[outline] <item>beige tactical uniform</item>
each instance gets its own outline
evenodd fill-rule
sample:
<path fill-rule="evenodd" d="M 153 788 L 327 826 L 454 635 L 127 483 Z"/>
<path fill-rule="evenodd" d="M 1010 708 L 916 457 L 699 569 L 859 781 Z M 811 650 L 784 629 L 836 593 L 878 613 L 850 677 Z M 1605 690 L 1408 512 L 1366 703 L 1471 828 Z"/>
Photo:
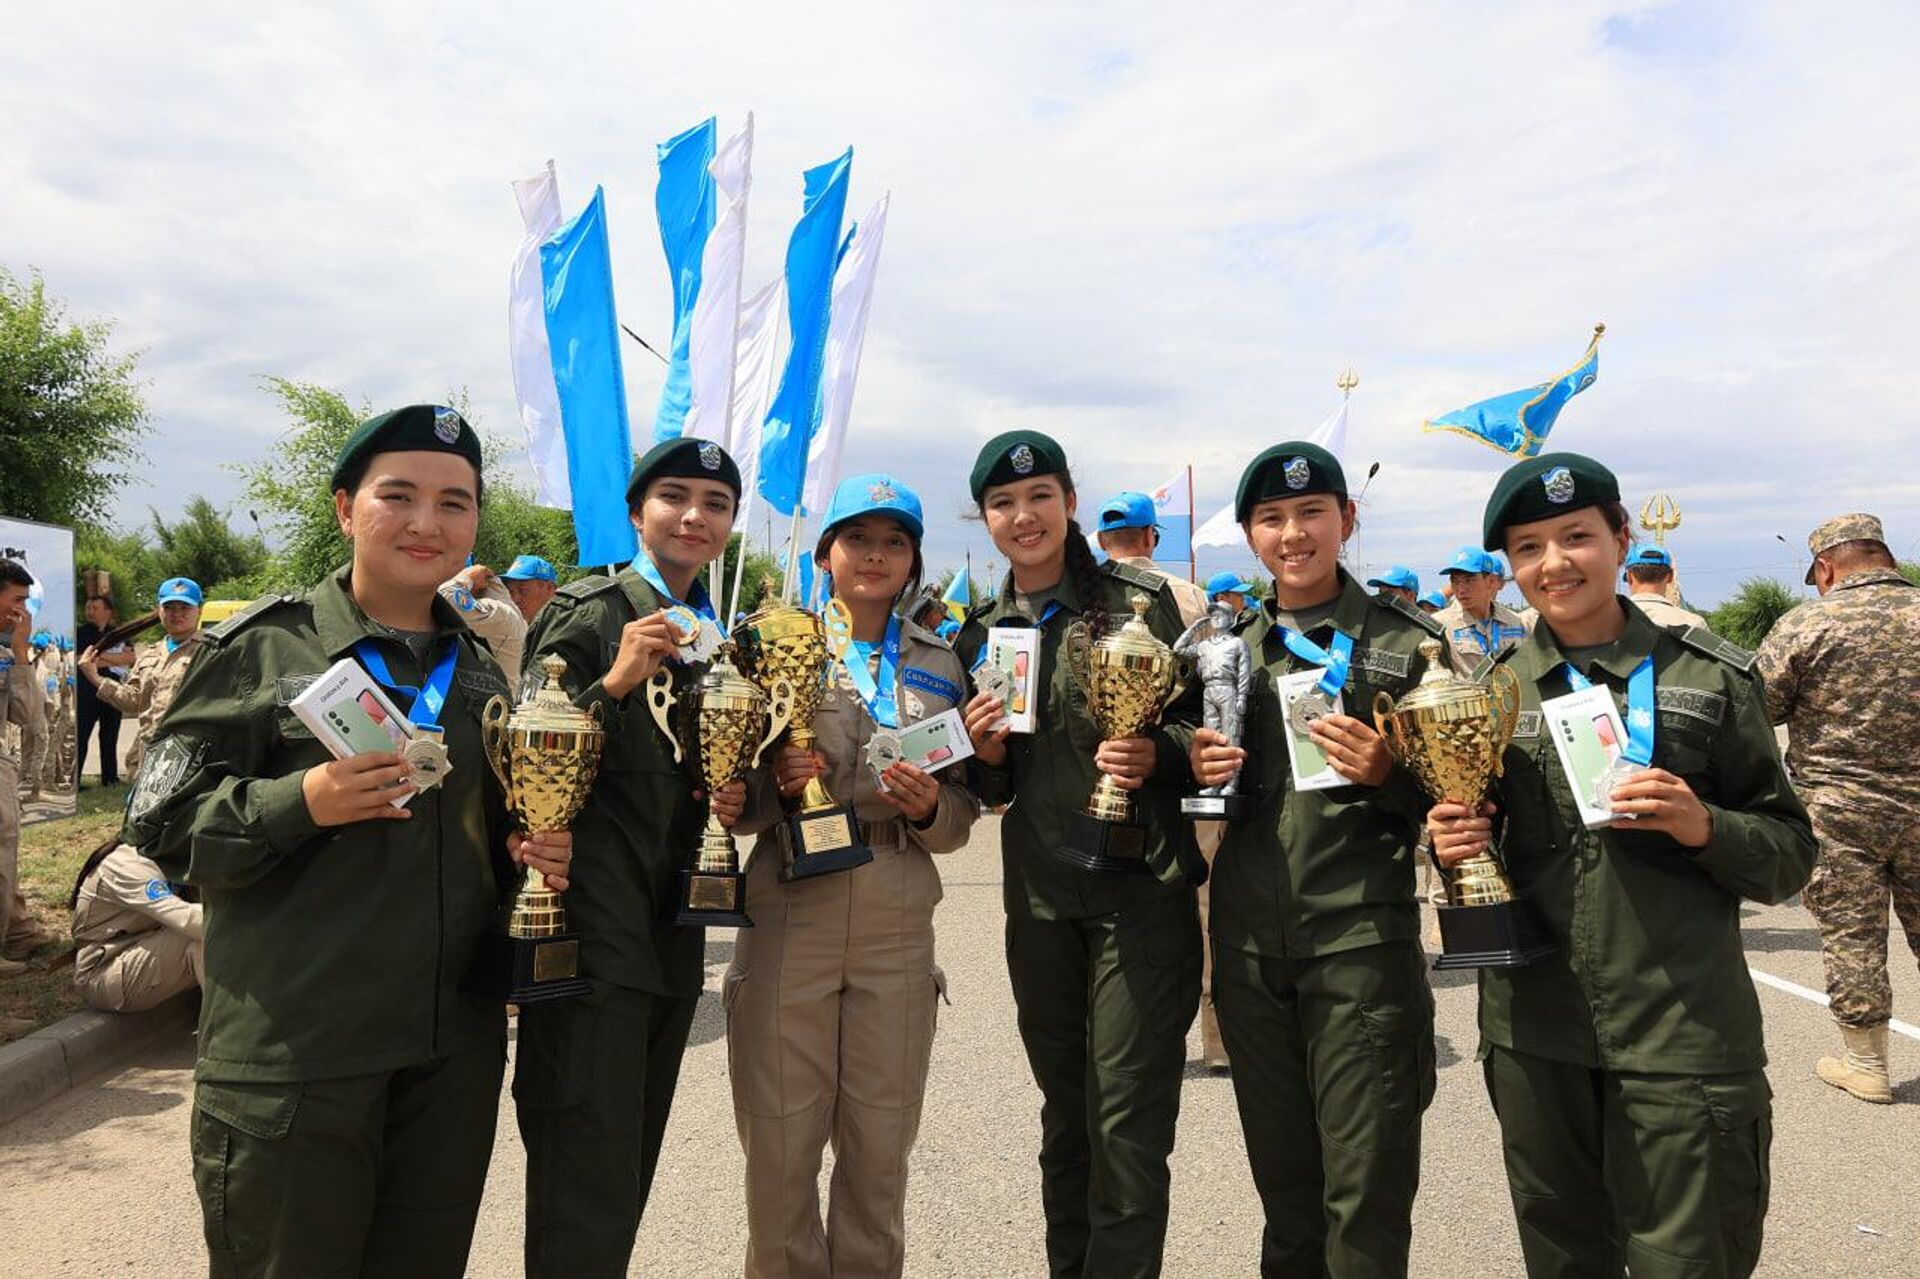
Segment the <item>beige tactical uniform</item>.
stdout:
<path fill-rule="evenodd" d="M 199 986 L 204 948 L 201 906 L 178 898 L 161 869 L 130 845 L 120 844 L 81 883 L 73 914 L 72 933 L 76 946 L 74 981 L 89 1005 L 105 1012 L 137 1012 L 153 1007 L 176 994 Z"/>
<path fill-rule="evenodd" d="M 1433 616 L 1443 630 L 1445 646 L 1451 664 L 1460 675 L 1474 675 L 1488 660 L 1518 646 L 1531 632 L 1538 615 L 1531 610 L 1517 611 L 1495 600 L 1486 619 L 1475 619 L 1468 615 L 1463 605 L 1455 598 Z"/>
<path fill-rule="evenodd" d="M 492 579 L 484 592 L 471 592 L 457 576 L 439 587 L 440 594 L 459 611 L 467 626 L 486 640 L 493 656 L 507 678 L 508 686 L 518 694 L 528 623 L 497 578 Z"/>
<path fill-rule="evenodd" d="M 1208 612 L 1208 599 L 1204 589 L 1190 581 L 1168 573 L 1149 557 L 1138 556 L 1134 557 L 1116 557 L 1119 562 L 1153 572 L 1165 578 L 1171 590 L 1183 624 L 1190 625 Z"/>
<path fill-rule="evenodd" d="M 747 1159 L 748 1276 L 900 1275 L 904 1265 L 905 1168 L 917 1133 L 943 977 L 935 962 L 932 914 L 943 890 L 930 855 L 954 851 L 964 843 L 978 810 L 955 765 L 936 775 L 942 786 L 930 823 L 920 830 L 880 798 L 864 749 L 876 726 L 844 671 L 835 666 L 814 724 L 828 767 L 823 781 L 835 799 L 852 804 L 874 861 L 849 871 L 781 883 L 786 840 L 769 762 L 749 782 L 749 808 L 735 832 L 759 834 L 747 869 L 747 910 L 757 926 L 739 933 L 724 992 L 736 1122 Z M 910 622 L 904 624 L 895 695 L 902 725 L 938 714 L 964 700 L 963 668 L 947 644 Z M 816 1186 L 822 1151 L 830 1138 L 836 1157 L 825 1229 Z"/>
<path fill-rule="evenodd" d="M 0 944 L 11 942 L 25 944 L 37 935 L 38 929 L 31 919 L 19 889 L 18 850 L 21 813 L 19 790 L 19 762 L 0 740 Z M 32 664 L 9 663 L 0 679 L 0 733 L 8 722 L 27 728 L 43 703 L 43 690 Z"/>
<path fill-rule="evenodd" d="M 1656 590 L 1645 590 L 1632 593 L 1629 598 L 1655 625 L 1663 627 L 1675 626 L 1706 627 L 1707 623 L 1703 616 L 1674 604 L 1662 593 Z"/>
<path fill-rule="evenodd" d="M 197 630 L 174 647 L 166 639 L 141 647 L 123 682 L 102 675 L 96 689 L 99 700 L 126 714 L 137 714 L 139 722 L 137 740 L 128 760 L 127 777 L 137 772 L 146 744 L 151 741 L 161 719 L 173 702 L 192 662 L 201 648 L 205 633 Z"/>

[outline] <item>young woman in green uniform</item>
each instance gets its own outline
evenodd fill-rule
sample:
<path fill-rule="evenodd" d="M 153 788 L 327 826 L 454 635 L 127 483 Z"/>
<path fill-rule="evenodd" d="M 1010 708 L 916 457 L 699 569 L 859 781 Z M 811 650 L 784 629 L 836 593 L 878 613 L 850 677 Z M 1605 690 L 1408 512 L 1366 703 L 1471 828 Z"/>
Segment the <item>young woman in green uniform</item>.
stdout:
<path fill-rule="evenodd" d="M 1805 884 L 1816 852 L 1808 817 L 1786 780 L 1751 655 L 1703 629 L 1660 628 L 1614 590 L 1632 538 L 1614 474 L 1592 459 L 1565 452 L 1524 460 L 1501 476 L 1486 507 L 1482 536 L 1487 550 L 1504 551 L 1539 625 L 1505 663 L 1519 679 L 1522 713 L 1491 801 L 1479 810 L 1439 803 L 1428 816 L 1438 858 L 1449 867 L 1485 848 L 1494 826 L 1513 881 L 1560 949 L 1523 967 L 1480 972 L 1481 1060 L 1502 1133 L 1509 1183 L 1528 1272 L 1533 1276 L 1748 1276 L 1757 1264 L 1768 1200 L 1771 1117 L 1760 1010 L 1740 942 L 1741 901 L 1780 902 Z M 1610 825 L 1586 829 L 1541 712 L 1542 702 L 1592 686 L 1609 692 L 1626 728 L 1619 775 L 1604 781 L 1615 817 Z"/>
<path fill-rule="evenodd" d="M 193 1166 L 213 1275 L 386 1274 L 454 1277 L 463 1273 L 492 1148 L 505 1050 L 503 1004 L 464 987 L 477 947 L 514 883 L 509 853 L 565 887 L 571 837 L 510 835 L 503 797 L 483 754 L 479 717 L 490 699 L 508 692 L 499 668 L 436 589 L 462 565 L 475 539 L 481 495 L 479 441 L 460 415 L 446 407 L 412 406 L 363 422 L 338 453 L 331 482 L 339 527 L 352 544 L 351 564 L 303 595 L 268 596 L 210 634 L 159 730 L 130 801 L 124 840 L 203 896 L 204 984 L 192 1125 Z M 360 662 L 416 725 L 441 727 L 450 768 L 436 785 L 391 752 L 335 760 L 288 704 L 341 658 Z"/>
<path fill-rule="evenodd" d="M 1215 861 L 1212 888 L 1213 991 L 1252 1172 L 1265 1212 L 1260 1269 L 1263 1276 L 1406 1274 L 1412 1205 L 1418 1184 L 1421 1122 L 1434 1088 L 1433 1009 L 1419 940 L 1413 854 L 1426 801 L 1370 723 L 1374 695 L 1405 693 L 1425 671 L 1417 648 L 1441 629 L 1404 600 L 1373 596 L 1339 565 L 1340 551 L 1354 529 L 1355 512 L 1338 459 L 1313 444 L 1289 441 L 1263 451 L 1243 472 L 1235 507 L 1249 545 L 1275 579 L 1275 598 L 1245 616 L 1239 626 L 1254 672 L 1241 746 L 1204 727 L 1195 736 L 1192 773 L 1204 786 L 1225 783 L 1240 769 L 1240 789 L 1254 800 L 1247 818 L 1230 823 Z M 1325 701 L 1307 733 L 1341 781 L 1329 788 L 1296 790 L 1288 751 L 1289 711 L 1278 682 L 1291 675 Z"/>
<path fill-rule="evenodd" d="M 989 805 L 1010 804 L 1001 828 L 1009 967 L 1022 1040 L 1043 1099 L 1040 1165 L 1050 1274 L 1107 1278 L 1158 1274 L 1168 1208 L 1168 1155 L 1174 1143 L 1187 1031 L 1199 1007 L 1200 939 L 1194 886 L 1206 873 L 1179 810 L 1198 707 L 1198 687 L 1189 688 L 1141 737 L 1103 741 L 1063 647 L 1077 626 L 1096 639 L 1129 614 L 1131 596 L 1148 596 L 1147 624 L 1169 646 L 1183 631 L 1175 599 L 1160 575 L 1119 563 L 1096 565 L 1075 517 L 1075 488 L 1059 444 L 1037 431 L 1014 431 L 987 442 L 973 467 L 970 489 L 1011 572 L 997 597 L 970 617 L 956 647 L 963 664 L 975 670 L 992 626 L 1039 628 L 1037 728 L 1010 736 L 997 697 L 975 694 L 964 713 L 978 757 L 972 775 L 978 795 Z M 1132 793 L 1146 832 L 1140 871 L 1092 871 L 1057 855 L 1068 839 L 1069 815 L 1085 806 L 1102 771 Z"/>

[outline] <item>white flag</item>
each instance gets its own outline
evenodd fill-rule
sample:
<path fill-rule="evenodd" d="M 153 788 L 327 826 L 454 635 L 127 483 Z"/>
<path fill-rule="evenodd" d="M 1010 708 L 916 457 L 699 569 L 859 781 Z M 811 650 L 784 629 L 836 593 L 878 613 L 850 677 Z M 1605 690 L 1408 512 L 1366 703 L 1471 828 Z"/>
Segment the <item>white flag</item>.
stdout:
<path fill-rule="evenodd" d="M 529 458 L 535 475 L 537 504 L 571 510 L 571 491 L 565 441 L 546 326 L 540 244 L 561 227 L 561 208 L 554 168 L 550 161 L 543 173 L 512 184 L 524 224 L 524 236 L 514 258 L 510 275 L 509 324 L 510 361 L 520 418 L 528 440 Z"/>
<path fill-rule="evenodd" d="M 742 278 L 754 119 L 749 112 L 744 128 L 724 143 L 709 166 L 720 208 L 703 250 L 700 287 L 690 318 L 689 343 L 690 403 L 681 434 L 727 444 L 730 433 L 730 407 L 733 395 L 742 290 Z"/>
<path fill-rule="evenodd" d="M 1349 401 L 1344 395 L 1339 406 L 1308 438 L 1308 442 L 1326 449 L 1345 468 L 1346 463 L 1345 454 L 1347 446 L 1348 411 Z"/>
<path fill-rule="evenodd" d="M 1236 547 L 1244 544 L 1244 533 L 1235 517 L 1234 501 L 1230 501 L 1193 532 L 1193 546 L 1198 547 Z M 1341 404 L 1308 438 L 1308 442 L 1324 448 L 1345 466 L 1344 454 L 1347 442 L 1348 400 L 1343 397 Z"/>
<path fill-rule="evenodd" d="M 726 446 L 741 472 L 742 485 L 740 505 L 734 525 L 744 532 L 756 489 L 760 449 L 760 432 L 786 362 L 789 339 L 785 275 L 771 282 L 742 304 L 740 313 L 731 428 Z"/>
<path fill-rule="evenodd" d="M 857 226 L 854 236 L 835 272 L 822 379 L 822 409 L 820 423 L 810 439 L 806 480 L 802 500 L 805 511 L 822 512 L 840 478 L 841 458 L 864 341 L 891 193 L 884 194 Z"/>

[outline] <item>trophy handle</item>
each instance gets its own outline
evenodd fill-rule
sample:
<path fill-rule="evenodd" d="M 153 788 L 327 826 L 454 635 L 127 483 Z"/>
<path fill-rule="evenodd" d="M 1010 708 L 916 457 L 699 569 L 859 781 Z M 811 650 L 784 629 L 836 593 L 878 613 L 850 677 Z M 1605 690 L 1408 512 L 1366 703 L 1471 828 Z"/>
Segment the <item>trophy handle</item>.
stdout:
<path fill-rule="evenodd" d="M 829 598 L 821 610 L 821 618 L 830 654 L 837 660 L 842 657 L 852 641 L 853 631 L 853 621 L 850 610 L 842 600 L 835 596 Z"/>
<path fill-rule="evenodd" d="M 508 771 L 509 741 L 508 725 L 511 709 L 506 697 L 495 695 L 489 699 L 482 711 L 481 726 L 484 753 L 488 763 L 504 790 L 511 794 L 512 787 Z"/>
<path fill-rule="evenodd" d="M 1373 707 L 1373 718 L 1376 729 L 1387 742 L 1390 752 L 1396 759 L 1405 760 L 1405 741 L 1398 724 L 1392 717 L 1395 704 L 1391 695 L 1384 691 L 1376 691 Z"/>
<path fill-rule="evenodd" d="M 769 706 L 768 727 L 765 736 L 756 746 L 748 767 L 757 767 L 767 747 L 789 727 L 794 705 L 794 694 L 792 684 L 784 676 L 773 681 L 769 694 Z"/>
<path fill-rule="evenodd" d="M 1490 699 L 1496 714 L 1493 777 L 1502 776 L 1504 755 L 1516 732 L 1520 698 L 1519 679 L 1509 666 L 1499 665 L 1490 672 L 1487 680 Z"/>
<path fill-rule="evenodd" d="M 682 762 L 684 755 L 682 746 L 671 725 L 671 712 L 677 702 L 672 690 L 672 675 L 668 667 L 662 665 L 646 683 L 646 699 L 648 708 L 657 725 L 672 746 L 672 758 L 676 764 Z"/>

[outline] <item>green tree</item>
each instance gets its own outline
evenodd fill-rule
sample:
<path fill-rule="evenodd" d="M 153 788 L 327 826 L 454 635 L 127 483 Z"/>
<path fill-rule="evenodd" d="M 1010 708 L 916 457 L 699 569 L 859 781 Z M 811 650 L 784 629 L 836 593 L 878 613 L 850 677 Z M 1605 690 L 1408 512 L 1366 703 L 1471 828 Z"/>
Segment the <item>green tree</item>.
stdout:
<path fill-rule="evenodd" d="M 1757 648 L 1778 619 L 1800 603 L 1800 597 L 1793 587 L 1772 578 L 1751 578 L 1742 582 L 1733 595 L 1707 615 L 1708 626 L 1715 633 L 1745 648 Z"/>
<path fill-rule="evenodd" d="M 48 295 L 42 278 L 36 271 L 24 282 L 0 269 L 0 455 L 7 459 L 0 471 L 0 509 L 13 515 L 71 527 L 105 521 L 114 495 L 128 478 L 128 464 L 138 459 L 137 443 L 148 427 L 148 414 L 136 376 L 137 353 L 116 354 L 109 349 L 110 321 L 68 322 L 63 302 Z"/>
<path fill-rule="evenodd" d="M 1920 561 L 1898 561 L 1898 569 L 1906 580 L 1920 587 Z"/>
<path fill-rule="evenodd" d="M 155 510 L 151 517 L 156 543 L 155 556 L 163 577 L 183 576 L 195 580 L 210 599 L 218 594 L 246 598 L 255 592 L 269 565 L 269 550 L 259 533 L 243 533 L 231 527 L 226 516 L 202 495 L 191 498 L 182 517 L 170 525 Z"/>
<path fill-rule="evenodd" d="M 78 606 L 84 603 L 84 571 L 90 569 L 106 570 L 110 575 L 113 601 L 117 614 L 123 621 L 152 608 L 158 584 L 166 575 L 161 570 L 146 534 L 141 529 L 122 533 L 83 522 L 75 531 L 75 598 Z"/>

